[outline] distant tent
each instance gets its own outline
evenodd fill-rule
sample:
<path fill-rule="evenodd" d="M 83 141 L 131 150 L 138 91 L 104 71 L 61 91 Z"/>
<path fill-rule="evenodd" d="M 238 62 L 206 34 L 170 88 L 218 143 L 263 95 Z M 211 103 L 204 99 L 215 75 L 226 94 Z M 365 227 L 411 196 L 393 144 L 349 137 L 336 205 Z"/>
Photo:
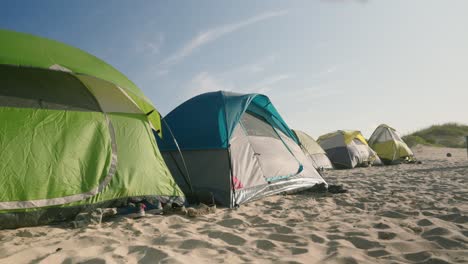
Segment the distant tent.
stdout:
<path fill-rule="evenodd" d="M 160 117 L 151 103 L 136 86 L 121 73 L 103 61 L 79 49 L 54 41 L 26 34 L 0 30 L 0 229 L 49 223 L 73 217 L 83 209 L 112 206 L 126 202 L 129 197 L 143 197 L 164 201 L 183 202 L 183 194 L 172 177 L 159 151 L 151 127 L 160 130 Z"/>
<path fill-rule="evenodd" d="M 393 128 L 384 124 L 382 124 L 376 128 L 369 140 L 369 144 L 371 147 L 378 155 L 384 164 L 394 164 L 404 162 L 409 162 L 414 161 L 414 155 L 410 148 L 407 145 L 401 138 L 398 132 Z"/>
<path fill-rule="evenodd" d="M 325 151 L 322 148 L 313 138 L 304 132 L 297 130 L 292 130 L 298 138 L 305 153 L 312 161 L 316 169 L 333 169 L 333 166 Z"/>
<path fill-rule="evenodd" d="M 379 165 L 381 162 L 377 155 L 368 145 L 366 140 L 359 131 L 346 131 L 340 130 L 319 137 L 317 141 L 326 152 L 333 165 L 337 168 L 353 168 L 359 166 Z"/>
<path fill-rule="evenodd" d="M 176 108 L 164 118 L 176 138 L 181 149 L 189 172 L 189 178 L 185 174 L 182 161 L 174 141 L 166 137 L 160 145 L 163 155 L 170 169 L 179 185 L 186 194 L 191 193 L 190 184 L 194 191 L 208 191 L 213 193 L 217 203 L 231 207 L 257 199 L 282 192 L 299 190 L 311 187 L 319 183 L 325 183 L 310 161 L 304 154 L 298 144 L 298 140 L 279 114 L 267 96 L 258 94 L 241 94 L 219 91 L 199 95 L 185 102 Z M 168 128 L 163 126 L 163 134 L 171 133 Z"/>

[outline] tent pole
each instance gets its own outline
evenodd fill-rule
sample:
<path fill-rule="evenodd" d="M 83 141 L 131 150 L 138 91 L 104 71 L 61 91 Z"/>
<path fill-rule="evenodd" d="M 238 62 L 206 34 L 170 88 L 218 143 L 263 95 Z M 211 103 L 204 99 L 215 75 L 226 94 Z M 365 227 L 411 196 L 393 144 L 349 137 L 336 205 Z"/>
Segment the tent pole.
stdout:
<path fill-rule="evenodd" d="M 179 153 L 180 154 L 183 165 L 186 172 L 186 175 L 182 174 L 184 177 L 189 186 L 192 195 L 194 193 L 190 178 L 187 166 L 181 150 L 175 137 L 170 127 L 164 118 L 160 119 L 162 120 L 168 129 Z M 178 167 L 177 163 L 174 158 L 174 160 L 177 166 Z M 171 155 L 172 157 L 172 154 Z"/>

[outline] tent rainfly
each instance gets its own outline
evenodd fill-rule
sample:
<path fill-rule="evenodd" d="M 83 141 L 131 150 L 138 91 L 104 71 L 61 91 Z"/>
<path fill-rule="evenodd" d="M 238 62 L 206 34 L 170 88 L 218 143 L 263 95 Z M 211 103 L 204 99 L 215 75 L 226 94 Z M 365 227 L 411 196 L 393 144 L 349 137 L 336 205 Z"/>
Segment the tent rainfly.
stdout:
<path fill-rule="evenodd" d="M 325 151 L 322 148 L 313 138 L 306 133 L 302 131 L 297 130 L 293 130 L 293 131 L 299 140 L 301 145 L 305 153 L 312 161 L 316 169 L 333 169 L 333 166 Z"/>
<path fill-rule="evenodd" d="M 372 149 L 376 152 L 384 164 L 388 165 L 391 164 L 397 164 L 403 162 L 410 162 L 415 161 L 414 154 L 408 146 L 402 139 L 397 131 L 393 128 L 384 124 L 379 125 L 371 136 L 369 140 L 369 144 Z"/>
<path fill-rule="evenodd" d="M 350 169 L 359 166 L 380 165 L 381 162 L 376 153 L 369 147 L 367 142 L 360 131 L 347 131 L 340 130 L 320 136 L 317 141 L 326 152 L 331 161 L 336 168 L 343 169 Z"/>
<path fill-rule="evenodd" d="M 165 160 L 179 185 L 187 195 L 192 185 L 194 191 L 205 191 L 212 192 L 216 202 L 222 205 L 232 207 L 257 199 L 282 192 L 296 191 L 308 188 L 320 183 L 326 184 L 314 167 L 310 160 L 305 156 L 298 144 L 298 139 L 279 114 L 267 96 L 258 94 L 241 94 L 219 91 L 199 95 L 183 103 L 167 115 L 164 120 L 172 130 L 185 159 L 189 175 L 184 175 L 182 160 L 178 154 L 176 144 L 171 140 L 166 138 L 160 145 Z M 163 127 L 163 134 L 167 133 L 167 128 Z"/>
<path fill-rule="evenodd" d="M 72 218 L 83 209 L 112 206 L 126 202 L 129 197 L 142 197 L 160 200 L 164 202 L 183 202 L 183 194 L 172 177 L 159 151 L 151 129 L 160 130 L 160 116 L 151 103 L 135 85 L 122 74 L 103 61 L 79 49 L 51 40 L 17 32 L 0 30 L 0 180 L 0 228 L 11 228 L 43 224 Z"/>

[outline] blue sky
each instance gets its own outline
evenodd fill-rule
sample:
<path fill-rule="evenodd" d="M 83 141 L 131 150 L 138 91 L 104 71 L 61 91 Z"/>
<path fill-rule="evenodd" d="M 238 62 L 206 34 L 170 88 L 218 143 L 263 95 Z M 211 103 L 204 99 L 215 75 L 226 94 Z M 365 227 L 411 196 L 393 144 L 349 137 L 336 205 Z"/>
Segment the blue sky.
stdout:
<path fill-rule="evenodd" d="M 387 123 L 406 133 L 432 124 L 450 121 L 468 123 L 468 1 L 395 0 L 389 1 L 360 0 L 296 1 L 113 1 L 64 1 L 3 1 L 0 5 L 0 28 L 30 33 L 58 40 L 83 49 L 105 60 L 124 73 L 142 89 L 164 115 L 187 99 L 199 93 L 216 90 L 227 90 L 241 92 L 259 92 L 268 95 L 291 127 L 301 129 L 316 137 L 324 133 L 339 129 L 358 129 L 368 136 L 379 123 Z"/>

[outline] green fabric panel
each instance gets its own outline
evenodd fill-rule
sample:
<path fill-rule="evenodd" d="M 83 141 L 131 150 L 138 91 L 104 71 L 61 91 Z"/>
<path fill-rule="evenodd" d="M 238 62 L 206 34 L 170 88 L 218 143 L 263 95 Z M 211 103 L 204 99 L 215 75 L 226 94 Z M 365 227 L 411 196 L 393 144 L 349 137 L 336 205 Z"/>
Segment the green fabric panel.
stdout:
<path fill-rule="evenodd" d="M 412 152 L 406 144 L 407 143 L 399 142 L 397 141 L 399 152 L 399 157 L 406 157 L 413 156 L 413 154 Z"/>
<path fill-rule="evenodd" d="M 23 33 L 4 30 L 0 30 L 0 64 L 8 64 L 22 66 L 29 66 L 43 68 L 48 68 L 55 64 L 62 66 L 76 73 L 81 73 L 97 77 L 114 83 L 123 88 L 131 91 L 140 97 L 145 98 L 144 94 L 140 91 L 138 87 L 125 76 L 110 65 L 94 56 L 77 48 L 52 40 Z"/>
<path fill-rule="evenodd" d="M 154 137 L 145 116 L 133 114 L 126 114 L 112 113 L 109 117 L 114 127 L 116 137 L 118 158 L 117 168 L 117 172 L 106 189 L 101 193 L 91 199 L 93 203 L 122 197 L 141 196 L 183 196 L 183 193 L 175 182 L 164 161 L 154 139 Z"/>
<path fill-rule="evenodd" d="M 124 75 L 110 65 L 94 56 L 77 48 L 52 40 L 35 36 L 28 34 L 5 30 L 0 30 L 0 64 L 6 64 L 30 67 L 49 68 L 56 64 L 64 67 L 75 73 L 86 74 L 92 76 L 114 83 L 128 92 L 133 99 L 137 98 L 137 104 L 146 113 L 155 109 L 151 102 L 136 85 L 132 82 Z M 160 129 L 160 119 L 159 114 L 148 117 L 155 129 Z"/>
<path fill-rule="evenodd" d="M 394 141 L 386 141 L 388 142 L 376 143 L 372 145 L 372 149 L 376 152 L 379 157 L 383 159 L 392 160 L 395 158 L 399 158 L 398 157 L 396 154 L 395 156 L 396 146 Z"/>
<path fill-rule="evenodd" d="M 380 158 L 389 160 L 393 160 L 402 158 L 410 156 L 412 156 L 412 154 L 405 144 L 400 142 L 394 141 L 389 141 L 380 143 L 375 143 L 372 145 L 372 149 L 377 153 Z"/>
<path fill-rule="evenodd" d="M 111 155 L 111 141 L 106 120 L 102 113 L 18 108 L 0 107 L 0 119 L 2 123 L 0 127 L 0 185 L 0 201 L 23 201 L 61 197 L 86 192 L 98 186 L 109 170 Z"/>
<path fill-rule="evenodd" d="M 161 121 L 161 117 L 159 113 L 154 107 L 154 106 L 147 102 L 148 101 L 143 100 L 134 94 L 132 93 L 128 93 L 128 94 L 134 101 L 145 114 L 147 114 L 147 119 L 151 124 L 152 125 L 154 130 L 157 131 L 160 136 L 162 136 Z"/>

